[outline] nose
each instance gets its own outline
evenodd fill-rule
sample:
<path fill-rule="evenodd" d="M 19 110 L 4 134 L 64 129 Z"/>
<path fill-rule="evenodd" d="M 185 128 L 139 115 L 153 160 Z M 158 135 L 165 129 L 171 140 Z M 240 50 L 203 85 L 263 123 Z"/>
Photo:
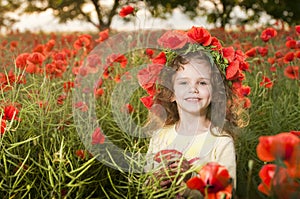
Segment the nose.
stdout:
<path fill-rule="evenodd" d="M 190 87 L 189 91 L 191 92 L 189 93 L 199 93 L 199 92 L 198 88 L 196 84 L 191 84 Z"/>

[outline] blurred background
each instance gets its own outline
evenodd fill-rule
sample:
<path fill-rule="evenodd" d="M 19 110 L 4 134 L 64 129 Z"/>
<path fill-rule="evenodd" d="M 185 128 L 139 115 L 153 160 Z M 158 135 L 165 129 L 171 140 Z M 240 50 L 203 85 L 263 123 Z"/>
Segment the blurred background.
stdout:
<path fill-rule="evenodd" d="M 129 30 L 143 28 L 158 28 L 187 29 L 193 25 L 204 26 L 207 28 L 216 27 L 234 28 L 243 25 L 247 28 L 254 28 L 258 26 L 273 24 L 279 21 L 291 25 L 299 23 L 300 19 L 300 1 L 288 0 L 277 0 L 273 1 L 257 0 L 187 0 L 183 1 L 179 0 L 166 1 L 150 0 L 141 1 L 131 0 L 81 0 L 77 1 L 67 0 L 2 0 L 0 3 L 0 29 L 3 34 L 6 30 L 33 31 L 44 31 L 48 32 L 55 31 L 95 31 L 107 29 L 107 28 L 119 30 Z M 122 7 L 130 5 L 134 8 L 134 16 L 127 16 L 122 18 L 118 14 Z"/>

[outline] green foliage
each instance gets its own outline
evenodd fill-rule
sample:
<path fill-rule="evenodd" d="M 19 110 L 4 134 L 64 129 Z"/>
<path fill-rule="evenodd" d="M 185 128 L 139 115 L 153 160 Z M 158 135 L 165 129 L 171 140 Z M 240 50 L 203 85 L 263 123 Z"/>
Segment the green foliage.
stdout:
<path fill-rule="evenodd" d="M 125 157 L 131 167 L 138 168 L 136 158 L 141 153 L 146 153 L 149 139 L 133 137 L 122 130 L 124 128 L 139 132 L 137 128 L 132 128 L 127 121 L 123 121 L 123 126 L 118 126 L 114 117 L 111 102 L 112 91 L 119 85 L 110 77 L 103 82 L 104 93 L 96 103 L 96 109 L 97 119 L 107 139 L 111 139 L 114 144 L 128 153 L 121 153 L 114 157 L 113 161 L 105 162 L 97 160 L 101 153 L 90 154 L 77 132 L 78 127 L 74 122 L 72 103 L 73 89 L 67 96 L 63 104 L 57 104 L 57 99 L 63 92 L 63 83 L 74 79 L 71 70 L 84 52 L 79 50 L 77 54 L 69 57 L 69 66 L 63 77 L 50 79 L 40 74 L 26 74 L 26 84 L 10 84 L 12 90 L 6 91 L 1 90 L 0 97 L 0 107 L 7 102 L 21 104 L 20 115 L 21 121 L 11 121 L 7 123 L 7 131 L 0 138 L 0 198 L 143 198 L 172 198 L 185 187 L 178 189 L 178 184 L 173 183 L 169 189 L 163 190 L 159 187 L 153 173 L 137 173 L 131 170 L 127 171 L 114 169 L 118 166 L 119 159 Z M 299 130 L 300 100 L 300 89 L 299 80 L 288 79 L 284 74 L 284 66 L 276 65 L 277 69 L 274 73 L 269 70 L 271 65 L 267 62 L 267 58 L 272 57 L 278 50 L 287 51 L 284 43 L 287 36 L 297 39 L 297 35 L 292 32 L 280 31 L 277 38 L 264 44 L 259 38 L 258 32 L 224 32 L 217 29 L 210 32 L 227 43 L 223 46 L 240 45 L 267 46 L 269 51 L 268 55 L 264 57 L 258 55 L 254 58 L 248 58 L 250 69 L 246 74 L 246 80 L 251 89 L 250 97 L 252 105 L 248 112 L 250 120 L 249 125 L 243 128 L 237 138 L 236 145 L 238 167 L 237 172 L 237 194 L 239 198 L 267 198 L 257 191 L 257 186 L 260 182 L 258 172 L 264 163 L 257 158 L 256 151 L 259 135 L 270 135 L 293 130 Z M 17 54 L 31 51 L 35 46 L 32 41 L 38 41 L 42 44 L 54 35 L 36 35 L 27 33 L 24 35 L 12 35 L 2 40 L 7 40 L 8 44 L 4 45 L 3 66 L 0 71 L 7 73 L 12 69 L 16 75 L 25 74 L 22 69 L 15 68 L 14 61 Z M 133 105 L 135 111 L 130 114 L 130 119 L 140 126 L 145 125 L 148 112 L 138 98 L 145 95 L 144 89 L 136 89 L 130 98 L 129 103 Z M 134 51 L 128 61 L 127 67 L 135 67 L 149 60 L 142 51 Z M 76 38 L 75 34 L 70 37 L 55 35 L 57 43 L 57 48 L 67 48 L 72 49 L 72 39 Z M 275 85 L 271 88 L 265 88 L 259 85 L 263 75 L 270 77 Z M 15 50 L 9 49 L 9 43 L 20 38 L 23 42 Z M 116 65 L 114 70 L 110 72 L 113 77 L 124 72 L 130 68 L 123 69 Z M 150 179 L 154 179 L 154 186 L 146 186 Z M 299 59 L 295 59 L 290 65 L 299 65 Z M 62 44 L 58 42 L 71 40 L 71 42 Z M 83 150 L 80 155 L 76 154 L 77 150 Z M 86 135 L 93 133 L 87 130 Z M 122 119 L 121 111 L 118 116 Z"/>

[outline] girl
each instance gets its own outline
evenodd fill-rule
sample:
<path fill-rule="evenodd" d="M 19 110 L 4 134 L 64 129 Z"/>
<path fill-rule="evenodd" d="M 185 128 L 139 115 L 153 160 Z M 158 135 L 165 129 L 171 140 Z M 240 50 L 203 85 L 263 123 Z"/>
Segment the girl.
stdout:
<path fill-rule="evenodd" d="M 228 103 L 234 101 L 234 96 L 223 73 L 219 71 L 218 67 L 215 65 L 211 55 L 203 50 L 193 52 L 189 52 L 183 55 L 179 55 L 171 62 L 170 67 L 166 67 L 162 73 L 162 86 L 159 90 L 154 99 L 156 104 L 162 105 L 167 113 L 166 119 L 160 118 L 164 121 L 164 126 L 153 134 L 150 143 L 147 154 L 148 164 L 146 170 L 154 169 L 159 167 L 159 163 L 156 159 L 162 160 L 164 155 L 168 155 L 167 162 L 163 162 L 163 167 L 155 171 L 155 175 L 161 187 L 168 187 L 172 184 L 172 179 L 166 171 L 169 170 L 178 173 L 186 174 L 190 170 L 195 170 L 200 167 L 209 162 L 217 162 L 227 168 L 234 183 L 236 182 L 236 160 L 233 131 L 235 126 L 237 126 L 236 115 L 234 115 L 233 104 Z M 186 176 L 184 181 L 191 176 Z M 158 153 L 162 151 L 166 153 Z"/>

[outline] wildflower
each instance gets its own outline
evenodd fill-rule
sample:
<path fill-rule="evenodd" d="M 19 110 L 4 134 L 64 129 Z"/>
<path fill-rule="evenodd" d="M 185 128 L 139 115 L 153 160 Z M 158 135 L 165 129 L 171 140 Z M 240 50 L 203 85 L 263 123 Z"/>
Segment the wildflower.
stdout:
<path fill-rule="evenodd" d="M 267 55 L 268 53 L 268 48 L 264 47 L 258 47 L 257 50 L 259 54 L 263 57 Z"/>
<path fill-rule="evenodd" d="M 235 51 L 233 47 L 232 46 L 230 47 L 224 47 L 222 50 L 222 51 L 224 58 L 226 58 L 229 62 L 233 62 L 235 55 Z"/>
<path fill-rule="evenodd" d="M 30 54 L 28 53 L 23 53 L 19 55 L 18 55 L 15 61 L 16 67 L 22 69 L 24 69 L 27 65 L 27 58 L 28 58 Z"/>
<path fill-rule="evenodd" d="M 109 34 L 109 29 L 106 29 L 104 30 L 99 33 L 99 38 L 95 41 L 97 42 L 101 42 L 106 40 L 107 38 L 108 40 Z"/>
<path fill-rule="evenodd" d="M 293 61 L 295 57 L 294 52 L 288 52 L 284 57 L 284 62 L 287 63 L 292 62 Z"/>
<path fill-rule="evenodd" d="M 239 71 L 239 62 L 237 61 L 232 61 L 228 66 L 226 69 L 226 78 L 227 80 L 231 80 L 236 79 L 237 76 Z"/>
<path fill-rule="evenodd" d="M 296 41 L 292 39 L 293 40 L 290 40 L 286 41 L 285 46 L 286 44 L 286 47 L 290 49 L 294 49 L 297 48 L 297 42 Z"/>
<path fill-rule="evenodd" d="M 190 39 L 191 41 L 189 42 L 193 43 L 197 43 L 200 44 L 204 46 L 207 46 L 211 44 L 212 39 L 211 35 L 206 29 L 201 27 L 197 27 L 193 26 L 192 28 L 188 30 L 187 35 Z"/>
<path fill-rule="evenodd" d="M 284 55 L 281 51 L 276 51 L 275 54 L 276 59 L 277 58 L 281 58 L 285 56 Z"/>
<path fill-rule="evenodd" d="M 130 5 L 122 7 L 119 13 L 119 16 L 123 18 L 130 14 L 132 14 L 134 12 L 134 8 L 131 6 Z"/>
<path fill-rule="evenodd" d="M 203 166 L 199 172 L 197 176 L 190 178 L 187 182 L 187 186 L 191 189 L 195 189 L 201 192 L 205 197 L 205 198 L 212 199 L 226 198 L 227 199 L 231 198 L 232 192 L 232 187 L 231 178 L 227 169 L 223 166 L 218 164 L 219 163 L 210 162 Z"/>
<path fill-rule="evenodd" d="M 94 131 L 92 135 L 92 145 L 99 144 L 103 144 L 105 141 L 105 135 L 102 133 L 100 128 L 98 126 Z"/>
<path fill-rule="evenodd" d="M 88 107 L 86 103 L 81 101 L 75 103 L 75 108 L 76 108 L 82 111 L 83 112 L 84 112 L 88 111 Z"/>
<path fill-rule="evenodd" d="M 2 136 L 5 132 L 6 128 L 6 120 L 2 119 L 0 119 L 1 120 L 0 133 Z"/>
<path fill-rule="evenodd" d="M 73 47 L 77 50 L 84 48 L 88 50 L 91 49 L 91 41 L 92 37 L 91 36 L 87 34 L 82 34 L 84 35 L 80 35 L 77 40 L 73 43 Z"/>
<path fill-rule="evenodd" d="M 18 116 L 19 112 L 18 108 L 12 105 L 9 105 L 4 107 L 4 112 L 3 119 L 8 120 L 19 120 Z"/>
<path fill-rule="evenodd" d="M 276 194 L 276 198 L 299 198 L 300 196 L 300 183 L 289 175 L 288 169 L 285 168 L 274 164 L 267 164 L 262 167 L 262 168 L 259 173 L 259 177 L 261 178 L 262 182 L 259 184 L 258 189 L 261 192 L 269 196 Z"/>
<path fill-rule="evenodd" d="M 64 82 L 63 84 L 63 88 L 66 93 L 69 92 L 73 87 L 74 89 L 74 82 L 72 81 L 67 81 L 69 82 Z"/>
<path fill-rule="evenodd" d="M 276 35 L 277 37 L 277 31 L 273 28 L 268 28 L 264 30 L 263 30 L 260 37 L 264 42 L 268 42 L 270 39 L 275 37 Z"/>
<path fill-rule="evenodd" d="M 284 75 L 289 78 L 292 79 L 299 79 L 299 67 L 297 66 L 287 66 L 284 71 Z"/>
<path fill-rule="evenodd" d="M 248 57 L 255 57 L 256 56 L 256 52 L 257 50 L 256 49 L 258 48 L 254 47 L 245 52 L 245 55 Z"/>
<path fill-rule="evenodd" d="M 145 50 L 145 54 L 151 59 L 154 53 L 154 51 L 152 49 L 148 48 Z"/>
<path fill-rule="evenodd" d="M 103 95 L 104 93 L 104 89 L 102 88 L 96 88 L 98 89 L 94 89 L 94 94 L 96 98 L 97 98 Z"/>
<path fill-rule="evenodd" d="M 276 171 L 277 166 L 274 164 L 267 164 L 263 166 L 259 172 L 259 176 L 262 181 L 258 186 L 258 190 L 263 193 L 267 195 L 270 195 L 271 193 L 271 180 L 273 179 L 275 171 Z"/>
<path fill-rule="evenodd" d="M 295 28 L 296 31 L 299 35 L 300 33 L 300 25 L 296 25 Z"/>
<path fill-rule="evenodd" d="M 108 66 L 112 66 L 114 62 L 115 63 L 120 63 L 121 67 L 121 68 L 125 68 L 127 64 L 127 57 L 126 59 L 125 55 L 121 54 L 112 54 L 108 57 L 107 57 L 106 61 Z"/>
<path fill-rule="evenodd" d="M 264 76 L 262 78 L 262 82 L 261 80 L 260 85 L 262 87 L 268 88 L 272 88 L 273 87 L 273 83 L 268 77 Z"/>
<path fill-rule="evenodd" d="M 75 152 L 76 156 L 80 158 L 81 159 L 85 159 L 85 151 L 81 149 L 77 149 L 79 150 L 75 150 L 77 151 Z"/>
<path fill-rule="evenodd" d="M 289 161 L 294 157 L 293 154 L 296 150 L 297 145 L 300 143 L 300 139 L 296 136 L 292 134 L 284 132 L 278 134 L 274 136 L 260 136 L 259 139 L 259 144 L 258 144 L 256 149 L 258 157 L 263 161 L 273 161 L 277 159 L 288 162 Z"/>
<path fill-rule="evenodd" d="M 160 52 L 156 57 L 152 59 L 152 63 L 155 64 L 161 64 L 162 65 L 166 63 L 166 56 L 164 52 Z"/>
<path fill-rule="evenodd" d="M 158 40 L 158 44 L 165 48 L 176 49 L 184 47 L 188 40 L 188 38 L 186 34 L 183 34 L 178 31 L 166 31 Z"/>
<path fill-rule="evenodd" d="M 142 97 L 140 99 L 143 104 L 146 108 L 150 109 L 154 103 L 153 98 L 155 96 L 150 96 L 152 95 L 148 96 Z"/>

